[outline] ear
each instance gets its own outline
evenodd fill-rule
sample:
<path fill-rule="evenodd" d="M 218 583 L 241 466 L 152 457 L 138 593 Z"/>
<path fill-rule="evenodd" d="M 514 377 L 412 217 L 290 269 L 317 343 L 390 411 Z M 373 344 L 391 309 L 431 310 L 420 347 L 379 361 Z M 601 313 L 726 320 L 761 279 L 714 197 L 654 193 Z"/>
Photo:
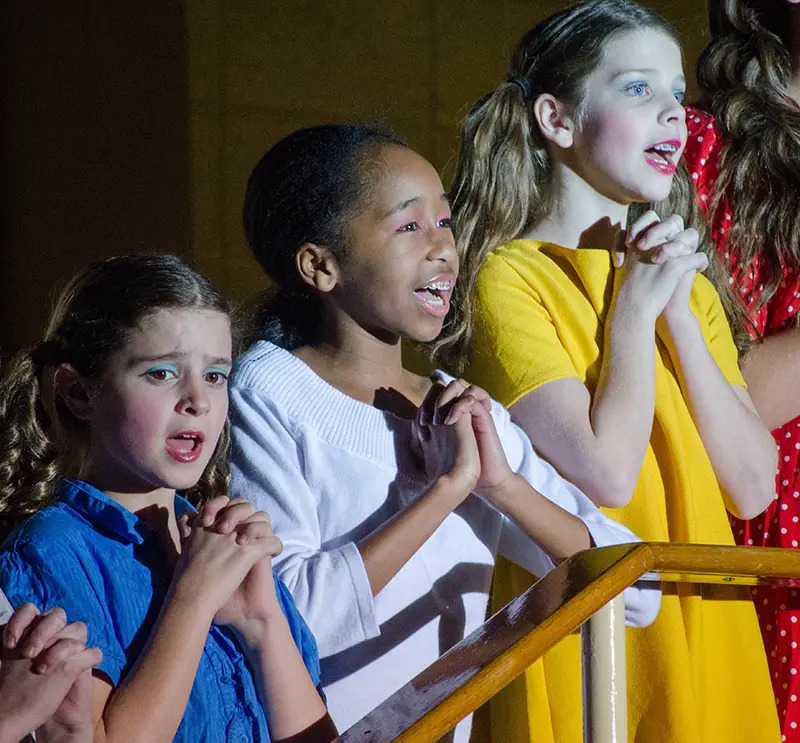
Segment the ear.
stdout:
<path fill-rule="evenodd" d="M 330 292 L 339 280 L 339 269 L 338 262 L 329 249 L 312 243 L 304 243 L 296 253 L 296 266 L 303 282 L 321 292 Z"/>
<path fill-rule="evenodd" d="M 557 146 L 564 149 L 571 147 L 574 139 L 575 125 L 568 107 L 563 103 L 550 94 L 542 94 L 536 98 L 533 104 L 533 115 L 545 139 Z"/>
<path fill-rule="evenodd" d="M 88 420 L 91 415 L 91 401 L 90 388 L 87 380 L 70 364 L 62 363 L 57 366 L 54 372 L 53 381 L 55 397 L 62 400 L 72 414 L 79 420 Z"/>

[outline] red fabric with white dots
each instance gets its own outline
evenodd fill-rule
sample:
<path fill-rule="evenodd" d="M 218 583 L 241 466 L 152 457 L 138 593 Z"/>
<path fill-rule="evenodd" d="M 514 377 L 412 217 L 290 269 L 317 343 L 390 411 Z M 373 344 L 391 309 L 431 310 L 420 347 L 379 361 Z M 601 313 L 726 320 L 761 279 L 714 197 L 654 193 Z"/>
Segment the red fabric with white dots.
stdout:
<path fill-rule="evenodd" d="M 768 656 L 784 741 L 800 743 L 800 628 L 800 588 L 761 588 L 752 590 Z M 739 544 L 774 547 L 797 548 L 800 544 L 800 417 L 773 431 L 780 453 L 775 499 L 762 515 L 749 521 L 732 520 L 735 539 Z M 723 145 L 720 133 L 711 116 L 690 107 L 687 111 L 688 139 L 684 155 L 703 209 L 709 208 L 718 176 L 718 159 Z M 776 334 L 794 325 L 796 313 L 800 307 L 800 269 L 784 270 L 784 278 L 777 292 L 761 310 L 751 315 L 758 332 L 766 336 Z M 735 255 L 729 253 L 726 243 L 726 236 L 731 224 L 731 213 L 727 201 L 712 225 L 712 236 L 729 269 L 731 283 L 737 287 L 749 306 L 763 289 L 762 269 L 757 257 L 750 266 L 738 266 Z"/>

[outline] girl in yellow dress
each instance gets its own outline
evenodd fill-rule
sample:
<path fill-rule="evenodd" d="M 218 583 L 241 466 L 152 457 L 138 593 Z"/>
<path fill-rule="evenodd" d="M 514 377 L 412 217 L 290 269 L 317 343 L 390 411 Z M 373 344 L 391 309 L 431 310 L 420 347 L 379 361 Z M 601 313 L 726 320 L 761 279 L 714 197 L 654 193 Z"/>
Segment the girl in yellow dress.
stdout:
<path fill-rule="evenodd" d="M 720 296 L 701 272 L 719 270 L 699 248 L 699 234 L 673 212 L 690 215 L 691 185 L 680 160 L 687 136 L 682 99 L 685 88 L 680 49 L 674 30 L 658 14 L 626 0 L 597 0 L 557 13 L 524 36 L 513 58 L 510 79 L 476 105 L 464 123 L 453 196 L 462 272 L 453 317 L 433 353 L 506 405 L 540 452 L 592 499 L 645 540 L 733 544 L 726 511 L 747 519 L 762 511 L 774 496 L 775 445 L 755 413 L 738 368 L 737 353 Z M 628 632 L 630 741 L 676 743 L 777 741 L 781 738 L 754 606 L 738 588 L 712 592 L 683 586 L 664 596 L 661 613 L 652 627 Z M 491 713 L 495 743 L 578 743 L 581 739 L 579 639 L 570 636 L 498 698 Z M 496 601 L 502 604 L 525 589 L 532 578 L 506 563 L 495 576 Z M 737 306 L 728 295 L 725 299 L 735 321 Z"/>

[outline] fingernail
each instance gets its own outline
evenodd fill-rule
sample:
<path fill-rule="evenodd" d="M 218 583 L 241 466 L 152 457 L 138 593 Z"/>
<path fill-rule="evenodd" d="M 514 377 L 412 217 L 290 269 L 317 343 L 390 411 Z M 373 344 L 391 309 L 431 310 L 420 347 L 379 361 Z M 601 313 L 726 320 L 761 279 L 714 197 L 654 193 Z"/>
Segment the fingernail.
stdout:
<path fill-rule="evenodd" d="M 40 650 L 40 646 L 38 644 L 36 645 L 25 647 L 22 653 L 23 656 L 29 658 L 34 658 L 39 654 Z"/>
<path fill-rule="evenodd" d="M 33 668 L 34 672 L 38 674 L 45 674 L 49 666 L 45 663 L 36 663 Z"/>
<path fill-rule="evenodd" d="M 4 635 L 4 644 L 8 649 L 12 649 L 16 647 L 18 641 L 18 637 L 14 634 L 7 631 Z"/>

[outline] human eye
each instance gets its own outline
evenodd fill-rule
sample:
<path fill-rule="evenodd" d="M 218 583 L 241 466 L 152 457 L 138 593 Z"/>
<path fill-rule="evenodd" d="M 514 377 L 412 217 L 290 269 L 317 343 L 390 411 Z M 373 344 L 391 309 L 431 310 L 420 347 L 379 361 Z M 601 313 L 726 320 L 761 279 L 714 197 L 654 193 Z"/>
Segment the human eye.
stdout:
<path fill-rule="evenodd" d="M 673 91 L 673 94 L 678 103 L 683 104 L 686 92 L 684 89 L 677 89 Z"/>
<path fill-rule="evenodd" d="M 628 95 L 635 97 L 644 97 L 650 93 L 650 85 L 645 81 L 635 81 L 624 86 L 623 91 Z"/>
<path fill-rule="evenodd" d="M 420 229 L 418 221 L 412 221 L 401 226 L 398 230 L 398 232 L 414 232 Z"/>
<path fill-rule="evenodd" d="M 165 364 L 148 368 L 144 373 L 144 375 L 153 380 L 159 382 L 169 381 L 178 377 L 178 371 L 177 366 L 170 364 Z"/>
<path fill-rule="evenodd" d="M 438 221 L 437 226 L 441 228 L 446 228 L 454 231 L 455 224 L 454 220 L 451 216 L 442 219 Z"/>
<path fill-rule="evenodd" d="M 226 384 L 230 373 L 227 369 L 212 367 L 204 371 L 204 380 L 215 386 L 221 386 Z"/>

